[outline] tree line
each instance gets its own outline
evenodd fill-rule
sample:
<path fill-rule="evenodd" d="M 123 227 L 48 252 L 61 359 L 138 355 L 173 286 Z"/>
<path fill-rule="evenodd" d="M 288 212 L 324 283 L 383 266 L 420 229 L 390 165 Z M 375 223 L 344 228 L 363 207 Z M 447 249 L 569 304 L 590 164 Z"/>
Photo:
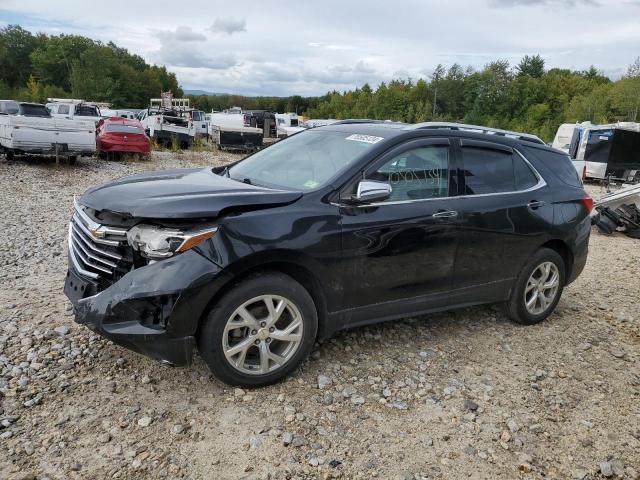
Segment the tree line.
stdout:
<path fill-rule="evenodd" d="M 115 108 L 128 107 L 140 107 L 148 105 L 150 98 L 159 96 L 160 92 L 170 90 L 178 95 L 182 95 L 176 76 L 163 66 L 148 65 L 141 56 L 132 54 L 111 42 L 107 44 L 77 35 L 47 35 L 42 33 L 34 34 L 15 24 L 0 29 L 0 98 L 44 103 L 48 97 L 79 98 L 94 101 L 111 102 Z"/>
<path fill-rule="evenodd" d="M 311 108 L 305 113 L 314 118 L 371 118 L 409 122 L 436 121 L 454 121 L 532 133 L 548 141 L 552 139 L 560 123 L 589 122 L 640 121 L 640 57 L 633 63 L 621 79 L 613 81 L 603 75 L 593 66 L 584 72 L 556 68 L 545 71 L 545 63 L 541 55 L 525 56 L 514 69 L 504 60 L 491 62 L 479 71 L 455 64 L 446 69 L 440 64 L 428 80 L 420 79 L 416 81 L 399 79 L 380 84 L 374 91 L 368 84 L 346 92 L 332 92 L 323 97 L 316 107 Z"/>
<path fill-rule="evenodd" d="M 527 56 L 513 67 L 505 60 L 493 61 L 480 70 L 455 64 L 446 68 L 439 64 L 427 79 L 395 79 L 372 88 L 369 84 L 343 92 L 333 91 L 318 97 L 292 96 L 288 97 L 224 95 L 190 97 L 193 107 L 207 112 L 222 110 L 231 106 L 280 112 L 296 112 L 312 118 L 368 118 L 409 122 L 434 121 L 455 121 L 533 133 L 548 141 L 561 123 L 588 121 L 599 123 L 640 120 L 640 58 L 630 65 L 625 75 L 614 82 L 593 67 L 583 71 L 554 68 L 547 70 L 541 55 Z M 176 76 L 161 66 L 147 64 L 142 57 L 132 54 L 111 42 L 105 44 L 82 36 L 34 34 L 15 24 L 0 29 L 0 97 L 39 102 L 44 102 L 49 97 L 70 97 L 109 102 L 116 108 L 140 108 L 148 105 L 149 99 L 169 90 L 177 97 L 182 95 Z"/>

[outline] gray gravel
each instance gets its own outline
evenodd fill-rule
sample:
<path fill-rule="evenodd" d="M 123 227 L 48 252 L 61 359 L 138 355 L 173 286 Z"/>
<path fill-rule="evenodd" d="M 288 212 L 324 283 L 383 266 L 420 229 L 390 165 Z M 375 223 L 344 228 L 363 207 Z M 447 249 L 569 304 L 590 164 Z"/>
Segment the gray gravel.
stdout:
<path fill-rule="evenodd" d="M 607 238 L 594 231 L 586 272 L 566 290 L 555 314 L 541 326 L 523 327 L 510 323 L 496 306 L 479 307 L 342 332 L 317 346 L 310 359 L 285 383 L 257 390 L 231 389 L 212 378 L 199 357 L 190 369 L 171 369 L 112 344 L 74 323 L 62 289 L 66 266 L 66 231 L 73 195 L 112 178 L 149 169 L 221 164 L 239 157 L 229 154 L 184 154 L 154 153 L 150 162 L 121 163 L 82 158 L 74 168 L 42 161 L 0 162 L 3 241 L 0 245 L 0 479 L 190 478 L 401 478 L 637 478 L 640 471 L 640 324 L 638 309 L 640 290 L 640 242 L 618 234 Z"/>

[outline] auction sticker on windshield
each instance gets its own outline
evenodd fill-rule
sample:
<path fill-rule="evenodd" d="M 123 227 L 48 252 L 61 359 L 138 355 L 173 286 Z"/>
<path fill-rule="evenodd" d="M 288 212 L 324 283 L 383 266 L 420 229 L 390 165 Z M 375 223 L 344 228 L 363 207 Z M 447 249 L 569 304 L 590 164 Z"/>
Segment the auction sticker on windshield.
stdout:
<path fill-rule="evenodd" d="M 381 137 L 359 134 L 353 134 L 347 137 L 346 136 L 346 140 L 356 141 L 368 143 L 373 144 L 377 143 L 382 140 L 383 140 L 383 137 Z"/>

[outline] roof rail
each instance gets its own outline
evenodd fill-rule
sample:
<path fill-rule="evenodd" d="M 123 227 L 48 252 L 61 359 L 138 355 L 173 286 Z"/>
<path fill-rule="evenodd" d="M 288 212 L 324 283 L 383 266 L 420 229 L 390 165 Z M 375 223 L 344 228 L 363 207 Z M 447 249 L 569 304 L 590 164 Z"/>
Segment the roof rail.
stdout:
<path fill-rule="evenodd" d="M 403 122 L 397 122 L 390 120 L 386 120 L 364 119 L 347 119 L 343 120 L 339 120 L 331 125 L 350 124 L 370 124 L 368 123 L 375 124 L 394 124 L 405 123 Z"/>
<path fill-rule="evenodd" d="M 428 129 L 444 129 L 465 131 L 481 133 L 489 135 L 495 135 L 519 139 L 544 145 L 546 143 L 535 135 L 498 129 L 487 127 L 460 123 L 438 122 L 422 122 L 406 127 L 405 130 Z"/>

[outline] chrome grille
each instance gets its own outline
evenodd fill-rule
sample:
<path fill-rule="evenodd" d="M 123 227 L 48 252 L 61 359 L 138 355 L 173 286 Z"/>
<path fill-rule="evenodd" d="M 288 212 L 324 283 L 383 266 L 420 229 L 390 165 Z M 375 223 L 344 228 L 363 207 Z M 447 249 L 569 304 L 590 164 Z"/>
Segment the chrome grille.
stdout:
<path fill-rule="evenodd" d="M 76 203 L 75 211 L 69 226 L 68 246 L 70 258 L 77 272 L 84 276 L 94 279 L 105 277 L 113 280 L 117 269 L 122 266 L 123 260 L 122 249 L 126 244 L 126 229 L 117 228 L 101 225 L 92 220 L 84 211 L 82 207 Z"/>

